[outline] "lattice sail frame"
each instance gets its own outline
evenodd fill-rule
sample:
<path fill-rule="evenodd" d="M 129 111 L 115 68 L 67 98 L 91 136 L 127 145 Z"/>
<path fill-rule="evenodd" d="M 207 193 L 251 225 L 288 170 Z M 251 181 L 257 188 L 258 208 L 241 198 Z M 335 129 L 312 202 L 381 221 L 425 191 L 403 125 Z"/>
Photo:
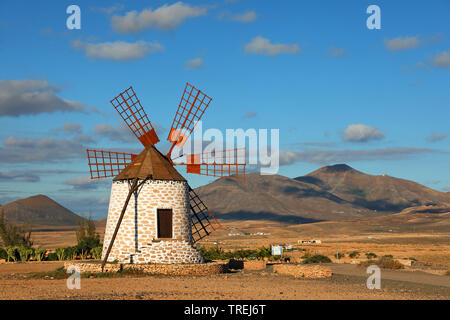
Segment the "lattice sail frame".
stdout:
<path fill-rule="evenodd" d="M 155 131 L 131 85 L 129 88 L 122 92 L 120 94 L 110 101 L 111 103 L 138 139 L 145 147 L 156 144 L 159 140 Z"/>
<path fill-rule="evenodd" d="M 220 150 L 205 153 L 193 154 L 186 154 L 186 163 L 173 163 L 176 165 L 186 165 L 187 174 L 188 173 L 217 177 L 222 177 L 245 180 L 246 153 L 245 148 L 236 148 L 238 149 Z"/>
<path fill-rule="evenodd" d="M 221 225 L 209 210 L 192 188 L 191 187 L 189 191 L 190 201 L 191 215 L 192 229 L 192 233 L 193 243 L 195 243 L 221 227 Z"/>
<path fill-rule="evenodd" d="M 183 93 L 168 136 L 167 140 L 181 148 L 184 144 L 190 135 L 198 121 L 199 121 L 212 100 L 211 98 L 187 82 Z"/>
<path fill-rule="evenodd" d="M 91 177 L 91 179 L 96 179 L 116 176 L 137 157 L 137 155 L 129 153 L 116 152 L 100 150 L 90 149 L 86 149 L 87 153 Z"/>

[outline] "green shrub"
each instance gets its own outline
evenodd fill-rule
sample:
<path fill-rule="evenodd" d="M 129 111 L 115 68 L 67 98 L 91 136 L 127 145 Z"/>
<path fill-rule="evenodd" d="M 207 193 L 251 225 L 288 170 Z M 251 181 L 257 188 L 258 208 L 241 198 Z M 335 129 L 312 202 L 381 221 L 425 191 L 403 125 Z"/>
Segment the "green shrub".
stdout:
<path fill-rule="evenodd" d="M 43 248 L 38 248 L 40 249 L 36 249 L 34 255 L 35 255 L 35 259 L 38 261 L 43 261 L 45 259 L 45 255 L 47 250 Z"/>
<path fill-rule="evenodd" d="M 375 253 L 369 252 L 370 253 L 366 253 L 367 260 L 368 258 L 369 260 L 377 257 L 377 255 Z"/>
<path fill-rule="evenodd" d="M 92 250 L 92 254 L 95 260 L 96 259 L 101 259 L 102 253 L 102 246 L 99 246 L 93 249 Z"/>
<path fill-rule="evenodd" d="M 68 260 L 72 260 L 75 259 L 76 255 L 76 248 L 75 246 L 73 247 L 66 247 L 65 250 L 66 259 Z"/>
<path fill-rule="evenodd" d="M 47 260 L 50 261 L 58 261 L 58 257 L 56 253 L 54 252 L 50 253 L 48 253 Z"/>
<path fill-rule="evenodd" d="M 337 259 L 341 259 L 341 258 L 345 257 L 345 254 L 341 253 L 337 253 L 333 256 Z"/>
<path fill-rule="evenodd" d="M 262 259 L 263 258 L 267 258 L 271 257 L 271 249 L 268 247 L 261 247 L 256 250 L 256 258 Z"/>
<path fill-rule="evenodd" d="M 331 261 L 328 257 L 323 255 L 317 254 L 313 255 L 306 255 L 302 258 L 304 258 L 303 262 L 304 264 L 317 263 L 330 263 Z"/>
<path fill-rule="evenodd" d="M 96 230 L 94 221 L 90 217 L 87 219 L 83 219 L 79 221 L 79 227 L 76 233 L 77 240 L 77 244 L 75 247 L 75 253 L 81 256 L 82 259 L 86 258 L 89 254 L 93 255 L 92 250 L 97 247 L 101 246 L 100 241 L 100 237 Z"/>
<path fill-rule="evenodd" d="M 7 254 L 7 261 L 10 262 L 12 261 L 15 262 L 19 261 L 20 257 L 16 246 L 10 246 L 5 249 Z"/>
<path fill-rule="evenodd" d="M 57 256 L 57 259 L 61 261 L 65 260 L 69 260 L 73 259 L 74 255 L 76 251 L 75 247 L 61 247 L 55 249 L 55 252 Z"/>
<path fill-rule="evenodd" d="M 393 258 L 393 255 L 384 255 L 383 257 L 389 258 Z"/>
<path fill-rule="evenodd" d="M 58 259 L 59 260 L 61 261 L 66 259 L 66 257 L 65 248 L 59 247 L 60 248 L 56 248 L 55 251 L 56 255 Z"/>
<path fill-rule="evenodd" d="M 396 260 L 390 257 L 384 256 L 376 260 L 371 260 L 365 261 L 360 263 L 361 266 L 366 267 L 367 267 L 371 265 L 376 265 L 381 268 L 388 269 L 395 269 L 393 270 L 399 269 L 403 269 L 404 267 L 403 265 Z"/>
<path fill-rule="evenodd" d="M 21 226 L 12 224 L 5 221 L 3 209 L 2 207 L 0 210 L 0 237 L 4 245 L 9 247 L 23 245 L 31 247 L 33 243 L 31 240 L 31 227 L 25 224 Z"/>
<path fill-rule="evenodd" d="M 350 253 L 349 256 L 350 258 L 355 259 L 353 258 L 358 258 L 360 256 L 360 252 L 358 251 L 354 251 Z"/>
<path fill-rule="evenodd" d="M 5 259 L 6 261 L 8 256 L 6 250 L 2 248 L 0 248 L 0 259 Z"/>
<path fill-rule="evenodd" d="M 75 250 L 77 254 L 79 254 L 82 258 L 86 258 L 86 256 L 92 253 L 91 250 L 95 248 L 100 246 L 100 239 L 96 237 L 85 237 L 75 246 Z"/>
<path fill-rule="evenodd" d="M 34 249 L 30 247 L 26 246 L 18 246 L 17 249 L 20 259 L 20 261 L 28 261 L 34 254 Z"/>
<path fill-rule="evenodd" d="M 225 251 L 221 248 L 217 246 L 213 247 L 207 248 L 202 247 L 198 250 L 205 260 L 217 260 L 240 259 L 240 260 L 247 259 L 261 259 L 265 257 L 271 258 L 271 253 L 270 248 L 261 247 L 256 250 L 246 249 L 240 249 L 232 251 Z"/>

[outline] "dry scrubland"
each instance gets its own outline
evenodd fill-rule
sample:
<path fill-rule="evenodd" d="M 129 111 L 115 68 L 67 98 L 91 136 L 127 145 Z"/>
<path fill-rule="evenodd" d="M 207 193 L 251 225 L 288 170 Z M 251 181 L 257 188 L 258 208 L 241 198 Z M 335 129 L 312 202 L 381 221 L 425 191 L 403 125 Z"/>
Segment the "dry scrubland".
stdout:
<path fill-rule="evenodd" d="M 286 225 L 272 222 L 256 221 L 222 221 L 225 226 L 200 244 L 204 246 L 219 246 L 226 250 L 230 249 L 245 248 L 252 249 L 273 244 L 296 244 L 298 239 L 311 238 L 320 239 L 323 243 L 297 246 L 304 251 L 288 252 L 292 262 L 300 261 L 305 252 L 326 255 L 336 263 L 326 265 L 333 273 L 332 277 L 321 279 L 306 279 L 273 272 L 277 267 L 269 264 L 265 269 L 260 268 L 237 270 L 227 274 L 198 276 L 153 276 L 131 275 L 120 277 L 94 278 L 82 278 L 82 290 L 67 290 L 66 285 L 67 274 L 52 272 L 64 263 L 62 262 L 0 263 L 0 299 L 450 299 L 450 276 L 444 275 L 450 268 L 450 233 L 443 230 L 425 230 L 418 233 L 407 230 L 380 230 L 380 226 L 375 226 L 373 230 L 364 230 L 364 226 L 356 222 L 328 222 L 303 225 Z M 352 264 L 348 254 L 353 251 L 359 251 L 363 259 L 366 252 L 373 252 L 379 256 L 390 255 L 397 259 L 414 258 L 419 262 L 415 267 L 407 267 L 402 270 L 382 270 L 382 290 L 367 290 L 366 285 L 367 275 L 364 268 Z M 51 248 L 76 244 L 74 229 L 53 228 L 32 233 L 35 245 Z M 251 235 L 227 236 L 231 233 L 252 233 L 263 232 L 271 235 Z M 347 257 L 339 260 L 334 259 L 336 248 Z M 97 229 L 102 234 L 103 228 Z"/>

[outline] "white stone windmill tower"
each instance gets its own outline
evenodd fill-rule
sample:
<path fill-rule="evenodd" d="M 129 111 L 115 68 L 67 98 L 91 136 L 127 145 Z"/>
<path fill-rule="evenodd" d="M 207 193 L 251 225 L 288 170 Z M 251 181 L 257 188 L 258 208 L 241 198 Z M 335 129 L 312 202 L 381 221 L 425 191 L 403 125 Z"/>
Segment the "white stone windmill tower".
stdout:
<path fill-rule="evenodd" d="M 192 245 L 221 226 L 185 179 L 179 174 L 173 165 L 186 165 L 187 172 L 204 175 L 237 179 L 245 177 L 245 149 L 238 149 L 197 154 L 184 155 L 185 163 L 174 163 L 170 157 L 174 146 L 181 148 L 202 116 L 212 99 L 199 90 L 187 83 L 181 99 L 167 140 L 173 144 L 165 156 L 154 147 L 159 140 L 132 86 L 110 101 L 145 148 L 139 155 L 117 152 L 87 149 L 91 179 L 114 177 L 112 186 L 102 254 L 102 269 L 107 261 L 118 261 L 126 263 L 200 263 L 204 260 Z"/>

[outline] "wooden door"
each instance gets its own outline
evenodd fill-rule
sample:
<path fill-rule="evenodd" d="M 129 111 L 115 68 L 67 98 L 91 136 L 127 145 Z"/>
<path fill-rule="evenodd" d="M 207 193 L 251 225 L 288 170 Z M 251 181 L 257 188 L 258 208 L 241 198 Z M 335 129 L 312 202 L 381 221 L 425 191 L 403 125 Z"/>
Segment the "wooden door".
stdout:
<path fill-rule="evenodd" d="M 172 220 L 173 216 L 172 209 L 157 209 L 157 226 L 158 238 L 172 238 Z"/>

